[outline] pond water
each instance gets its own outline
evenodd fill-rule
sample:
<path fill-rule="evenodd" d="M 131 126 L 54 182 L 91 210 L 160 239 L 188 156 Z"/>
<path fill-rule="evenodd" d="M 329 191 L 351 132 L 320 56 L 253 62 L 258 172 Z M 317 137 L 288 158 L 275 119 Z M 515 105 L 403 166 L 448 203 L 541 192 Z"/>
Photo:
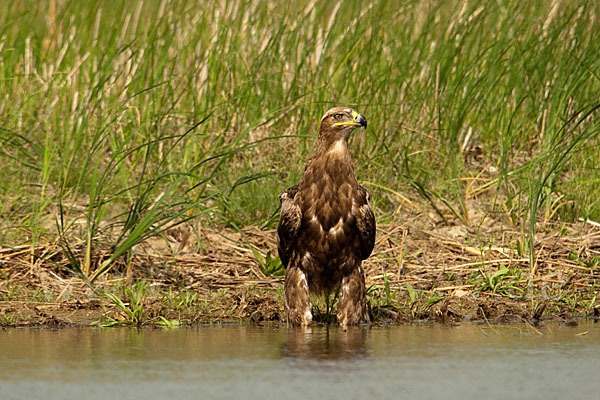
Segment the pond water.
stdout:
<path fill-rule="evenodd" d="M 365 398 L 465 399 L 483 396 L 490 399 L 509 398 L 536 399 L 600 399 L 600 324 L 585 320 L 576 327 L 549 324 L 535 329 L 522 324 L 497 326 L 466 324 L 451 327 L 432 324 L 355 328 L 344 331 L 336 327 L 314 327 L 310 329 L 275 327 L 218 326 L 170 330 L 132 329 L 16 329 L 0 330 L 0 399 L 87 399 L 224 398 L 265 399 L 303 398 L 342 399 Z"/>

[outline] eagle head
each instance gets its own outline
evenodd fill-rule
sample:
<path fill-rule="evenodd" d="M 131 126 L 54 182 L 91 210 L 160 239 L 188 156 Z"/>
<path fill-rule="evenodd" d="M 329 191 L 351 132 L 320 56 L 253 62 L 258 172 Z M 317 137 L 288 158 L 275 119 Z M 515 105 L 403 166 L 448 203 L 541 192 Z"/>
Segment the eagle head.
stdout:
<path fill-rule="evenodd" d="M 355 110 L 347 107 L 334 107 L 327 111 L 321 119 L 319 133 L 319 137 L 324 137 L 326 136 L 339 138 L 341 136 L 347 140 L 351 132 L 355 129 L 361 127 L 367 127 L 367 122 L 366 118 Z"/>

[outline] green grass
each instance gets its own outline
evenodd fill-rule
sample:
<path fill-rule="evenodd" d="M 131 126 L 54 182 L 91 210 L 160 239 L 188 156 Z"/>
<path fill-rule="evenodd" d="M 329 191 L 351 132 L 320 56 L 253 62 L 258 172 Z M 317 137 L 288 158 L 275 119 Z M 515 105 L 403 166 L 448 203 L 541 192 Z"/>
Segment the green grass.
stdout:
<path fill-rule="evenodd" d="M 467 202 L 477 188 L 488 188 L 490 208 L 508 215 L 527 235 L 531 260 L 536 220 L 600 219 L 600 188 L 598 98 L 600 91 L 600 6 L 595 1 L 491 1 L 487 2 L 343 1 L 340 6 L 326 2 L 240 1 L 222 2 L 176 1 L 19 1 L 0 4 L 0 245 L 33 244 L 32 263 L 39 255 L 38 246 L 59 241 L 71 260 L 66 267 L 93 282 L 142 241 L 192 217 L 217 225 L 275 227 L 278 209 L 277 193 L 298 181 L 311 150 L 321 114 L 332 105 L 351 105 L 368 117 L 370 130 L 353 138 L 352 150 L 360 181 L 368 187 L 380 222 L 392 222 L 403 195 L 438 215 L 441 221 L 471 224 Z M 100 261 L 94 259 L 94 249 L 102 246 L 112 249 L 111 255 Z M 481 148 L 481 159 L 474 163 L 469 152 Z M 463 178 L 483 178 L 470 187 Z"/>
<path fill-rule="evenodd" d="M 104 322 L 100 321 L 98 323 L 100 326 L 107 327 L 123 325 L 128 326 L 135 326 L 139 327 L 150 321 L 145 318 L 144 306 L 143 302 L 148 290 L 148 285 L 144 282 L 137 282 L 129 287 L 124 288 L 124 302 L 117 294 L 108 292 L 104 293 L 104 294 L 118 310 L 119 314 L 119 319 L 109 317 L 108 321 Z M 161 321 L 169 321 L 163 318 Z"/>

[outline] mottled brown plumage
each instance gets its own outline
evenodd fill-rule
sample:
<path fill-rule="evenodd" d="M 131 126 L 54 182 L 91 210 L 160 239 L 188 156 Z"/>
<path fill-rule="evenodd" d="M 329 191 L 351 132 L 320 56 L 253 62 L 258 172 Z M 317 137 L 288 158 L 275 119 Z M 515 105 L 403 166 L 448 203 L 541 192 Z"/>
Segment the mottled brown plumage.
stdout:
<path fill-rule="evenodd" d="M 340 325 L 350 325 L 369 321 L 365 292 L 365 277 L 360 263 L 372 253 L 375 236 L 375 221 L 366 190 L 358 184 L 348 148 L 348 138 L 353 130 L 366 125 L 366 119 L 354 110 L 346 107 L 336 107 L 326 112 L 321 121 L 317 143 L 305 169 L 301 182 L 291 187 L 280 195 L 281 213 L 277 231 L 279 254 L 283 264 L 287 268 L 285 278 L 285 306 L 289 324 L 308 325 L 313 321 L 309 293 L 330 294 L 339 288 L 337 318 Z"/>

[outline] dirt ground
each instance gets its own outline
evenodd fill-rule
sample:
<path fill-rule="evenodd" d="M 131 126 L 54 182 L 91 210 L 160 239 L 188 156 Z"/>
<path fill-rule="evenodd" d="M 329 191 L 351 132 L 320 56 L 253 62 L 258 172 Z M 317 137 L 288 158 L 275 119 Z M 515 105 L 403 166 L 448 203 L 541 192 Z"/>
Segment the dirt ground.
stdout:
<path fill-rule="evenodd" d="M 117 263 L 94 283 L 94 290 L 62 266 L 67 264 L 66 255 L 54 242 L 38 248 L 33 259 L 30 246 L 0 247 L 0 326 L 44 326 L 131 325 L 172 326 L 235 321 L 245 323 L 284 322 L 282 276 L 268 273 L 268 265 L 276 266 L 272 259 L 276 253 L 276 235 L 274 231 L 249 227 L 240 232 L 196 226 L 199 236 L 191 234 L 192 230 L 182 225 L 161 238 L 151 239 L 136 249 L 130 263 Z M 533 324 L 549 319 L 569 322 L 581 317 L 598 317 L 600 306 L 596 299 L 600 274 L 600 228 L 594 224 L 541 224 L 535 242 L 534 264 L 530 265 L 525 234 L 498 220 L 488 219 L 487 224 L 443 226 L 421 223 L 422 216 L 407 220 L 403 225 L 379 226 L 375 249 L 372 256 L 364 262 L 373 323 L 382 324 L 422 320 L 449 322 L 467 320 L 498 322 L 518 320 Z M 315 299 L 315 321 L 329 321 L 323 299 Z M 93 256 L 97 266 L 107 256 L 107 249 L 95 249 Z"/>

